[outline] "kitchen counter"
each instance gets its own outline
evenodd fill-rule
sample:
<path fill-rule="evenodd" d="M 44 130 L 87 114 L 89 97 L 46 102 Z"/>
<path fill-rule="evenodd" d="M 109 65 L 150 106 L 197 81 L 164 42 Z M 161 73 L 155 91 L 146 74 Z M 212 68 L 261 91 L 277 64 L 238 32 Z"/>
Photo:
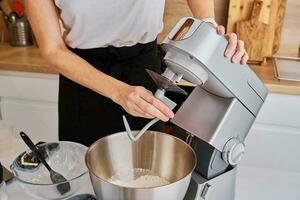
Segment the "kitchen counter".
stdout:
<path fill-rule="evenodd" d="M 57 73 L 54 69 L 50 67 L 48 63 L 42 58 L 38 48 L 36 46 L 20 47 L 13 47 L 8 44 L 1 44 L 0 47 L 0 70 L 7 70 L 16 71 L 31 72 L 46 73 L 55 74 Z"/>
<path fill-rule="evenodd" d="M 2 44 L 0 47 L 0 70 L 8 70 L 15 71 L 32 72 L 56 74 L 58 73 L 52 68 L 49 65 L 41 56 L 37 47 L 36 46 L 24 47 L 13 47 L 8 44 Z M 259 76 L 266 85 L 270 92 L 276 93 L 287 94 L 300 95 L 300 82 L 286 81 L 280 81 L 274 77 L 273 65 L 270 59 L 267 64 L 263 66 L 251 65 L 251 67 L 255 73 Z M 179 85 L 192 86 L 194 85 L 183 81 Z"/>
<path fill-rule="evenodd" d="M 266 154 L 266 149 L 263 151 L 249 151 L 238 167 L 236 187 L 236 193 L 235 200 L 277 200 L 286 199 L 287 195 L 289 200 L 299 200 L 300 196 L 299 187 L 300 181 L 300 172 L 278 169 L 263 168 L 261 163 L 266 161 L 265 157 L 263 155 L 260 161 L 257 155 Z M 40 200 L 27 195 L 19 185 L 17 180 L 12 180 L 7 185 L 7 192 L 10 200 Z M 17 155 L 22 152 L 27 148 L 21 139 L 14 138 L 14 153 L 5 157 L 0 157 L 2 164 L 9 169 L 9 166 Z M 88 193 L 93 194 L 93 189 L 88 177 L 88 175 L 82 184 L 82 186 L 76 194 Z M 250 134 L 250 140 L 246 141 L 246 143 L 250 149 L 257 147 L 257 143 L 256 134 Z M 277 135 L 268 135 L 257 134 L 265 141 L 272 141 L 267 137 L 275 138 L 275 140 L 282 141 L 281 138 L 281 134 Z M 285 161 L 283 165 L 290 166 L 287 161 L 295 161 L 294 159 L 288 160 L 283 152 L 280 156 L 284 155 Z M 295 142 L 287 148 L 292 149 L 298 146 L 296 140 L 294 140 Z M 273 143 L 269 143 L 265 145 L 260 144 L 259 148 L 264 148 L 269 145 L 271 147 Z M 249 163 L 254 163 L 254 166 L 249 166 Z M 280 157 L 274 159 L 282 161 Z M 277 149 L 271 148 L 274 153 Z M 251 161 L 252 156 L 256 162 Z M 291 134 L 289 137 L 295 136 L 295 134 Z M 283 162 L 274 162 L 278 164 Z M 293 153 L 297 155 L 297 152 Z M 266 159 L 272 161 L 272 159 Z M 284 148 L 287 152 L 286 148 Z"/>
<path fill-rule="evenodd" d="M 295 200 L 299 200 L 300 196 L 299 190 L 300 178 L 300 173 L 287 171 L 270 169 L 258 168 L 246 166 L 239 166 L 238 168 L 236 186 L 236 191 L 235 200 L 280 200 L 284 199 Z"/>

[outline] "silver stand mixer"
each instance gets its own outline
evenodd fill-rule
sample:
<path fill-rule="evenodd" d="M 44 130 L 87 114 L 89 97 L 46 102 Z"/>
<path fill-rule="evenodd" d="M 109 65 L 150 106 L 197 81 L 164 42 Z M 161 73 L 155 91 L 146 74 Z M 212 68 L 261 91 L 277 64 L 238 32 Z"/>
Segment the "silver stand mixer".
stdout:
<path fill-rule="evenodd" d="M 163 62 L 167 67 L 162 76 L 150 71 L 150 75 L 158 85 L 158 89 L 155 95 L 157 97 L 167 104 L 170 108 L 174 108 L 176 104 L 166 97 L 164 95 L 167 90 L 183 92 L 174 83 L 178 82 L 183 79 L 197 85 L 175 114 L 171 122 L 190 133 L 187 138 L 187 142 L 192 146 L 197 156 L 197 165 L 192 177 L 191 183 L 184 199 L 187 200 L 233 200 L 235 195 L 235 184 L 237 165 L 243 156 L 245 149 L 244 141 L 256 117 L 268 94 L 266 87 L 252 71 L 247 65 L 236 64 L 232 63 L 229 58 L 224 57 L 224 52 L 227 45 L 227 41 L 224 37 L 217 34 L 215 29 L 209 24 L 193 18 L 188 17 L 181 19 L 171 31 L 162 43 L 162 47 L 166 53 Z M 129 126 L 126 127 L 128 133 L 130 131 Z"/>

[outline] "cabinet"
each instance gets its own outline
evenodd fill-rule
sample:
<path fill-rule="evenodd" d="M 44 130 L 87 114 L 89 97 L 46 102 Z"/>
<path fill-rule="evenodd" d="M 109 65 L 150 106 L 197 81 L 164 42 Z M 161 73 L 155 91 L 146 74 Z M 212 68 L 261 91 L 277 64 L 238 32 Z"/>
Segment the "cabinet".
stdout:
<path fill-rule="evenodd" d="M 59 84 L 58 75 L 50 74 L 20 72 L 4 71 L 0 71 L 0 107 L 2 120 L 10 121 L 15 127 L 15 134 L 19 133 L 21 130 L 25 132 L 36 141 L 58 141 L 58 82 Z"/>
<path fill-rule="evenodd" d="M 300 96 L 292 95 L 269 94 L 266 101 L 261 110 L 245 142 L 246 146 L 246 152 L 241 164 L 245 166 L 268 169 L 286 171 L 295 172 L 300 173 L 300 150 L 299 146 L 300 136 Z"/>
<path fill-rule="evenodd" d="M 58 141 L 58 86 L 59 84 L 58 75 L 54 74 L 49 74 L 7 71 L 0 71 L 0 112 L 2 119 L 10 121 L 15 125 L 15 133 L 19 133 L 20 129 L 26 132 L 36 141 Z M 246 140 L 246 153 L 242 162 L 243 165 L 268 168 L 285 169 L 292 169 L 300 172 L 300 161 L 295 157 L 300 157 L 300 148 L 298 148 L 298 141 L 300 141 L 300 96 L 276 94 L 269 94 L 267 99 Z"/>

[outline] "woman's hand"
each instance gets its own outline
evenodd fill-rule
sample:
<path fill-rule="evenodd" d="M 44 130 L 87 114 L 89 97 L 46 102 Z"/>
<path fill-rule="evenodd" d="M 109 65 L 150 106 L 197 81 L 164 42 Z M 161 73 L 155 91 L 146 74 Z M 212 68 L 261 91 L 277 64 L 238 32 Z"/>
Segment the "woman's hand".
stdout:
<path fill-rule="evenodd" d="M 148 118 L 154 118 L 156 117 L 163 121 L 168 121 L 169 119 L 174 117 L 174 114 L 170 108 L 169 108 L 162 102 L 153 96 L 151 92 L 143 87 L 139 86 L 131 86 L 126 84 L 122 84 L 120 88 L 118 86 L 116 94 L 112 99 L 112 100 L 120 105 L 130 114 L 134 116 Z"/>
<path fill-rule="evenodd" d="M 232 59 L 230 60 L 234 63 L 240 62 L 242 64 L 246 64 L 249 58 L 249 57 L 245 49 L 244 42 L 245 41 L 239 40 L 237 39 L 237 35 L 234 33 L 225 34 L 225 28 L 222 26 L 218 26 L 217 29 L 217 33 L 221 35 L 224 35 L 225 37 L 228 41 L 229 42 L 227 47 L 225 51 L 225 56 Z"/>

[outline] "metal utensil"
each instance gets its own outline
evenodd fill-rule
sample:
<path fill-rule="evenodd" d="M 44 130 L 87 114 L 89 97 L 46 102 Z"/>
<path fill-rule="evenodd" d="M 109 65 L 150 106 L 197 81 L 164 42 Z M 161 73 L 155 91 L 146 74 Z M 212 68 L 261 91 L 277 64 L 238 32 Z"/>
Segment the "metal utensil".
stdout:
<path fill-rule="evenodd" d="M 125 116 L 123 114 L 122 119 L 123 117 L 123 121 L 125 128 L 125 129 L 130 139 L 134 142 L 135 142 L 140 139 L 145 132 L 153 125 L 159 121 L 159 119 L 157 118 L 155 118 L 149 122 L 148 122 L 135 136 L 132 132 L 129 124 Z"/>
<path fill-rule="evenodd" d="M 23 17 L 19 18 L 17 14 L 14 12 L 13 12 L 9 15 L 8 20 L 8 27 L 10 35 L 10 44 L 13 46 L 26 46 L 34 44 L 32 42 L 32 40 L 31 29 L 28 21 L 26 17 L 26 16 L 23 15 Z"/>
<path fill-rule="evenodd" d="M 41 162 L 46 167 L 50 174 L 51 181 L 55 184 L 58 183 L 57 188 L 57 189 L 60 193 L 62 195 L 70 191 L 71 187 L 66 178 L 62 175 L 52 169 L 44 159 L 43 157 L 37 148 L 31 140 L 24 132 L 20 132 L 20 136 L 21 136 L 23 140 L 30 149 L 36 154 L 38 158 Z"/>

